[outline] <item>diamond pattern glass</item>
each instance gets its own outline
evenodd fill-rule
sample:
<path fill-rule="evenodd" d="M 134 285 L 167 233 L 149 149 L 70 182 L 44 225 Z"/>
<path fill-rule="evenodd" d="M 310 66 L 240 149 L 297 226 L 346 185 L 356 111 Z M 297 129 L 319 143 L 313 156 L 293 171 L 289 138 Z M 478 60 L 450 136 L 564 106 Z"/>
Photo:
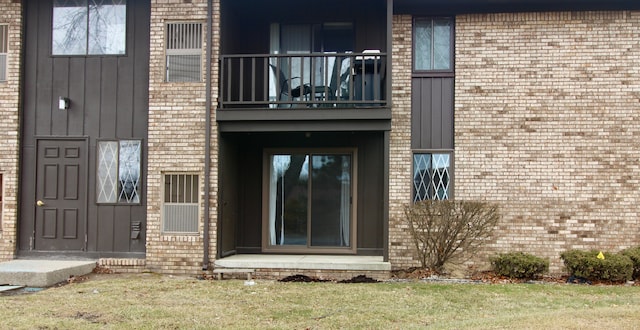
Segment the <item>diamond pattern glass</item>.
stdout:
<path fill-rule="evenodd" d="M 126 1 L 122 0 L 91 0 L 89 4 L 89 29 L 88 40 L 89 54 L 124 54 L 126 46 Z"/>
<path fill-rule="evenodd" d="M 421 19 L 414 22 L 414 69 L 419 71 L 438 70 L 450 70 L 452 66 L 451 50 L 452 50 L 451 38 L 452 26 L 452 21 L 448 19 Z"/>
<path fill-rule="evenodd" d="M 140 203 L 140 198 L 139 194 L 140 188 L 141 150 L 141 141 L 133 140 L 125 140 L 121 141 L 102 141 L 98 142 L 98 162 L 97 185 L 97 203 Z"/>
<path fill-rule="evenodd" d="M 124 54 L 126 49 L 126 0 L 54 0 L 53 7 L 52 34 L 52 55 L 85 55 Z"/>
<path fill-rule="evenodd" d="M 433 70 L 449 70 L 451 67 L 451 45 L 450 33 L 451 27 L 451 22 L 448 20 L 438 20 L 434 21 L 433 64 Z"/>
<path fill-rule="evenodd" d="M 118 199 L 120 202 L 133 203 L 139 203 L 140 162 L 140 141 L 125 140 L 120 141 L 119 160 L 119 184 Z"/>
<path fill-rule="evenodd" d="M 100 141 L 98 144 L 98 162 L 97 185 L 97 203 L 115 203 L 117 199 L 117 174 L 118 164 L 117 160 L 118 148 L 118 142 L 112 141 Z"/>
<path fill-rule="evenodd" d="M 82 55 L 86 54 L 87 33 L 87 21 L 88 9 L 86 0 L 55 0 L 53 4 L 52 48 L 53 55 Z"/>
<path fill-rule="evenodd" d="M 449 199 L 450 193 L 450 155 L 445 153 L 431 154 L 426 153 L 422 154 L 414 154 L 414 186 L 413 201 L 416 202 L 424 200 L 444 200 Z"/>
<path fill-rule="evenodd" d="M 414 57 L 414 65 L 416 70 L 431 70 L 431 65 L 432 33 L 431 20 L 420 20 L 415 22 L 414 38 L 415 42 Z"/>

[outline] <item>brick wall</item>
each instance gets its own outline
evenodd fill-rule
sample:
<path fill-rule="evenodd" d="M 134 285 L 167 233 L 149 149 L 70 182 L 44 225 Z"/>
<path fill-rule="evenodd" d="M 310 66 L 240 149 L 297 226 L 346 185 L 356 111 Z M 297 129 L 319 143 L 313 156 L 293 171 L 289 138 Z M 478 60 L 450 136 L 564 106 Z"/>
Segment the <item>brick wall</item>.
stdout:
<path fill-rule="evenodd" d="M 0 0 L 0 6 L 2 10 L 0 14 L 0 24 L 8 24 L 8 35 L 7 76 L 6 82 L 0 82 L 0 130 L 0 173 L 2 173 L 4 190 L 2 195 L 3 199 L 0 221 L 0 261 L 13 259 L 16 247 L 17 233 L 17 205 L 18 183 L 19 131 L 19 98 L 22 28 L 21 6 L 20 2 L 12 0 Z"/>
<path fill-rule="evenodd" d="M 411 128 L 411 81 L 412 59 L 412 16 L 393 16 L 393 32 L 392 62 L 393 69 L 392 104 L 392 130 L 390 134 L 390 143 L 389 222 L 389 259 L 393 268 L 402 268 L 416 265 L 413 256 L 414 252 L 403 216 L 404 208 L 407 203 L 411 201 L 412 177 Z"/>
<path fill-rule="evenodd" d="M 167 273 L 196 274 L 202 269 L 204 226 L 204 173 L 206 100 L 205 77 L 205 50 L 209 40 L 213 40 L 212 75 L 212 95 L 217 95 L 217 48 L 219 44 L 219 0 L 214 0 L 213 35 L 211 39 L 206 36 L 207 0 L 151 0 L 150 54 L 149 137 L 147 212 L 147 244 L 146 267 L 152 270 Z M 198 235 L 169 235 L 161 232 L 161 214 L 163 194 L 163 173 L 195 173 L 199 175 L 201 196 L 200 201 L 201 205 L 199 231 Z M 204 39 L 202 62 L 202 82 L 192 83 L 164 83 L 165 72 L 164 41 L 166 23 L 175 21 L 202 22 Z M 215 255 L 215 241 L 217 211 L 216 198 L 217 159 L 215 117 L 212 115 L 212 147 L 210 212 L 211 223 L 210 230 L 211 254 Z M 216 104 L 211 105 L 215 110 Z"/>
<path fill-rule="evenodd" d="M 493 14 L 460 16 L 456 18 L 455 145 L 455 183 L 457 199 L 477 199 L 499 202 L 502 206 L 503 218 L 485 255 L 498 251 L 527 251 L 552 260 L 552 272 L 563 271 L 559 253 L 569 249 L 600 249 L 613 251 L 640 244 L 640 188 L 640 161 L 638 151 L 640 136 L 640 12 L 609 12 Z"/>

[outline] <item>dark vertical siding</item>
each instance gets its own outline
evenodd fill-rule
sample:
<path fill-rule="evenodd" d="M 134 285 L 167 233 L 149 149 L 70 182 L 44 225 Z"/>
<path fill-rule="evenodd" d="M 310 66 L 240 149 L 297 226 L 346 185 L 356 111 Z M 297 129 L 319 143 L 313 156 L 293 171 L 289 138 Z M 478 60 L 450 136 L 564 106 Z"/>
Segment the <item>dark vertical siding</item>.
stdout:
<path fill-rule="evenodd" d="M 220 153 L 222 182 L 221 189 L 223 195 L 237 188 L 239 201 L 236 211 L 226 211 L 230 214 L 237 214 L 237 218 L 225 220 L 224 213 L 222 226 L 225 226 L 227 220 L 231 220 L 237 222 L 237 253 L 260 253 L 262 245 L 262 235 L 263 149 L 268 148 L 339 148 L 344 147 L 357 148 L 358 165 L 357 170 L 358 183 L 357 190 L 357 253 L 363 255 L 383 255 L 383 201 L 384 177 L 383 157 L 384 149 L 383 132 L 361 132 L 357 133 L 333 132 L 331 133 L 312 133 L 310 137 L 304 137 L 303 133 L 257 133 L 253 134 L 231 133 L 222 135 L 221 140 L 225 147 Z M 234 162 L 235 156 L 239 162 L 236 167 L 229 166 Z M 222 205 L 227 202 L 227 198 L 223 197 Z M 222 235 L 228 231 L 222 227 Z M 237 185 L 231 189 L 229 185 Z M 221 237 L 224 243 L 225 238 Z"/>
<path fill-rule="evenodd" d="M 73 100 L 73 106 L 76 111 L 67 111 L 68 127 L 67 134 L 71 136 L 79 136 L 84 135 L 84 131 L 83 127 L 85 112 L 85 60 L 82 58 L 71 58 L 69 66 L 69 85 L 67 94 L 70 100 Z"/>
<path fill-rule="evenodd" d="M 240 174 L 245 172 L 240 167 L 241 164 L 238 159 L 238 150 L 231 147 L 229 140 L 220 140 L 219 146 L 220 150 L 220 154 L 225 156 L 220 157 L 220 163 L 221 171 L 224 175 L 220 175 L 220 205 L 221 205 L 219 226 L 218 241 L 219 248 L 217 249 L 220 253 L 219 257 L 235 253 L 237 244 L 236 229 L 238 225 L 238 212 L 243 211 L 238 202 L 238 191 L 239 187 L 236 183 Z"/>
<path fill-rule="evenodd" d="M 98 251 L 114 251 L 113 239 L 114 241 L 114 215 L 115 215 L 113 206 L 99 206 L 100 211 L 97 215 L 97 223 L 99 227 L 99 230 L 97 234 L 98 243 L 97 247 Z"/>
<path fill-rule="evenodd" d="M 52 104 L 51 109 L 51 132 L 46 135 L 63 136 L 67 135 L 67 120 L 69 111 L 64 111 L 58 110 L 58 97 L 61 96 L 68 97 L 69 87 L 69 75 L 70 73 L 69 58 L 53 58 L 52 85 L 52 100 L 48 103 Z"/>
<path fill-rule="evenodd" d="M 414 78 L 412 82 L 412 140 L 411 144 L 413 149 L 453 149 L 453 138 L 454 134 L 453 125 L 453 96 L 454 90 L 453 86 L 454 78 L 449 77 L 445 78 Z"/>
<path fill-rule="evenodd" d="M 148 86 L 150 0 L 128 0 L 127 23 L 127 52 L 121 56 L 51 56 L 51 45 L 52 1 L 25 1 L 24 88 L 23 95 L 22 162 L 23 166 L 21 190 L 20 250 L 28 249 L 30 235 L 33 231 L 35 184 L 35 137 L 89 137 L 88 188 L 88 217 L 87 252 L 111 252 L 115 253 L 144 252 L 146 212 L 145 197 L 147 120 L 148 116 Z M 140 205 L 96 205 L 96 143 L 102 139 L 132 139 L 143 140 L 141 201 Z M 133 221 L 142 223 L 143 228 L 139 239 L 131 239 L 131 225 Z M 65 111 L 58 110 L 58 96 L 68 97 L 71 102 L 70 109 Z"/>
<path fill-rule="evenodd" d="M 357 234 L 358 254 L 377 255 L 382 255 L 383 239 L 383 205 L 384 174 L 383 160 L 384 144 L 382 132 L 377 134 L 366 134 L 366 136 L 359 136 L 357 144 L 358 146 L 358 213 Z"/>

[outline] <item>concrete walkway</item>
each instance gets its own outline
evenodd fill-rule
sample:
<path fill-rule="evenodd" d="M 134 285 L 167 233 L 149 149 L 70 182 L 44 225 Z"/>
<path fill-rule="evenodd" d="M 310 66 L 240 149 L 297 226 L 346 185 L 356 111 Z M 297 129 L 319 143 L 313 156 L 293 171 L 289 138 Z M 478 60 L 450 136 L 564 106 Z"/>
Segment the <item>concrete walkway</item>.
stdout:
<path fill-rule="evenodd" d="M 96 266 L 96 260 L 58 260 L 36 259 L 18 259 L 0 263 L 0 285 L 13 285 L 33 287 L 47 287 L 67 280 L 71 275 L 80 276 L 90 273 Z"/>
<path fill-rule="evenodd" d="M 340 256 L 332 255 L 281 255 L 239 254 L 215 260 L 214 264 L 216 267 L 235 268 L 269 268 L 324 270 L 374 271 L 391 271 L 391 266 L 389 262 L 384 262 L 382 256 L 360 256 L 344 255 Z"/>

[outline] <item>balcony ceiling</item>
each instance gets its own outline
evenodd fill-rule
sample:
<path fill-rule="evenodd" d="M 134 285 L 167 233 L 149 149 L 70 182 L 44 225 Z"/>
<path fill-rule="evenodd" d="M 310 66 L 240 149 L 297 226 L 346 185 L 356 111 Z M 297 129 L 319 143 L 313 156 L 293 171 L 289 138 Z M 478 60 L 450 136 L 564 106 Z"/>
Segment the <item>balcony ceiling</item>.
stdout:
<path fill-rule="evenodd" d="M 394 0 L 394 12 L 399 13 L 417 13 L 449 14 L 479 12 L 503 12 L 526 11 L 570 10 L 596 10 L 619 9 L 640 9 L 640 1 L 636 0 Z"/>

